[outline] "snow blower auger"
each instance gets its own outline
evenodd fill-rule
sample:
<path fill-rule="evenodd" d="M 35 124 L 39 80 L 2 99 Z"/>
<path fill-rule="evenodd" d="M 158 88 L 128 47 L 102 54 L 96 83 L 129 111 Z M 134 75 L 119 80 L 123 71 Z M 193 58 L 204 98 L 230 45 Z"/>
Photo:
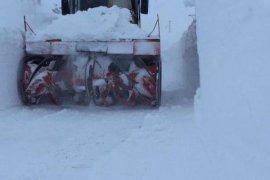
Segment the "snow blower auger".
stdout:
<path fill-rule="evenodd" d="M 149 36 L 149 37 L 138 39 L 121 39 L 82 41 L 64 41 L 60 39 L 54 39 L 43 41 L 26 41 L 26 54 L 23 60 L 21 80 L 20 81 L 20 90 L 23 103 L 28 105 L 35 104 L 53 103 L 59 105 L 69 103 L 73 103 L 81 105 L 88 105 L 92 99 L 96 106 L 110 106 L 116 104 L 124 104 L 129 105 L 144 104 L 159 107 L 161 99 L 161 69 L 160 46 L 160 40 L 159 36 L 154 38 Z M 62 0 L 62 15 L 71 14 L 77 11 L 100 6 L 107 6 L 112 5 L 112 2 L 121 7 L 129 8 L 133 16 L 133 23 L 140 25 L 140 13 L 148 14 L 148 0 L 134 1 L 136 0 L 124 1 L 97 1 L 81 0 L 80 3 L 73 3 L 76 1 Z M 25 28 L 32 30 L 25 20 Z M 156 26 L 160 24 L 158 20 Z"/>

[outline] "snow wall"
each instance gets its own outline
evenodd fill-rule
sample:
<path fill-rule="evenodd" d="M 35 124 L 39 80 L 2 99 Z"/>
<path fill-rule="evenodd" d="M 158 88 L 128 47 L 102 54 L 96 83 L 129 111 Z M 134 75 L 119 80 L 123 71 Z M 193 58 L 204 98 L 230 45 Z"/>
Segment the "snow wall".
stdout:
<path fill-rule="evenodd" d="M 201 100 L 204 110 L 204 116 L 206 120 L 216 119 L 216 121 L 227 120 L 233 119 L 234 120 L 258 121 L 269 120 L 270 116 L 269 106 L 270 104 L 270 88 L 269 77 L 270 73 L 269 69 L 270 65 L 269 57 L 270 57 L 269 45 L 270 35 L 270 25 L 269 21 L 270 17 L 270 10 L 269 12 L 270 1 L 265 0 L 255 3 L 251 0 L 228 1 L 220 0 L 214 2 L 210 0 L 197 1 L 197 18 L 198 46 L 200 59 L 201 77 Z"/>
<path fill-rule="evenodd" d="M 22 9 L 17 3 L 21 3 L 19 1 L 12 0 L 8 1 L 1 2 L 0 11 L 0 47 L 1 45 L 0 54 L 0 76 L 2 80 L 2 83 L 0 87 L 0 109 L 10 106 L 15 105 L 20 103 L 19 99 L 17 95 L 17 73 L 19 62 L 21 58 L 23 50 L 23 43 L 22 28 L 19 28 L 19 26 L 23 27 L 23 16 L 21 15 Z"/>
<path fill-rule="evenodd" d="M 34 19 L 38 19 L 40 21 L 50 21 L 47 15 L 52 14 L 51 8 L 54 8 L 53 4 L 53 0 L 50 0 L 51 3 L 42 4 L 41 0 L 9 0 L 1 2 L 0 11 L 0 47 L 1 45 L 0 54 L 0 76 L 2 80 L 2 83 L 0 87 L 0 109 L 6 108 L 12 106 L 20 104 L 20 101 L 17 90 L 17 75 L 20 61 L 23 56 L 23 45 L 24 33 L 23 16 L 26 15 L 26 17 L 31 19 L 34 27 L 38 22 L 33 21 Z"/>
<path fill-rule="evenodd" d="M 198 47 L 200 62 L 201 87 L 197 94 L 196 107 L 197 116 L 203 129 L 215 145 L 216 151 L 220 153 L 220 162 L 216 167 L 221 176 L 213 179 L 266 179 L 269 166 L 269 160 L 270 142 L 269 144 L 270 113 L 269 109 L 270 105 L 270 73 L 269 69 L 270 65 L 270 53 L 269 49 L 270 35 L 270 13 L 269 9 L 270 5 L 270 0 L 259 0 L 255 4 L 253 0 L 240 0 L 236 1 L 230 0 L 197 0 L 196 4 Z M 251 166 L 245 167 L 246 162 Z M 225 146 L 229 148 L 224 151 Z"/>
<path fill-rule="evenodd" d="M 185 98 L 193 100 L 197 90 L 198 89 L 200 85 L 199 68 L 199 59 L 197 47 L 197 41 L 196 24 L 196 20 L 194 16 L 194 20 L 188 28 L 183 35 L 180 42 L 181 52 L 180 50 L 181 60 L 181 66 L 182 86 L 182 93 Z"/>
<path fill-rule="evenodd" d="M 20 102 L 17 94 L 17 73 L 19 62 L 22 56 L 23 49 L 22 38 L 21 32 L 15 29 L 5 28 L 1 28 L 0 26 L 0 44 L 1 48 L 0 55 L 0 76 L 2 80 L 2 83 L 0 87 L 0 98 L 1 96 L 0 105 L 0 109 L 10 106 L 18 104 Z"/>

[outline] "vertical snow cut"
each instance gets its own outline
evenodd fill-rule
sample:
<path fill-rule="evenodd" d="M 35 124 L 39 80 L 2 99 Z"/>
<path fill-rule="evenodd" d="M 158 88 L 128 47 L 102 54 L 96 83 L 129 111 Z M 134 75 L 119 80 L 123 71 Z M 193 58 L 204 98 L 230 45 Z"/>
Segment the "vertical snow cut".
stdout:
<path fill-rule="evenodd" d="M 199 57 L 197 47 L 197 42 L 196 23 L 196 19 L 194 19 L 190 26 L 189 26 L 187 30 L 183 35 L 181 41 L 180 41 L 182 49 L 181 48 L 182 54 L 182 73 L 183 85 L 184 93 L 187 98 L 189 98 L 193 99 L 196 92 L 200 85 L 199 64 Z"/>

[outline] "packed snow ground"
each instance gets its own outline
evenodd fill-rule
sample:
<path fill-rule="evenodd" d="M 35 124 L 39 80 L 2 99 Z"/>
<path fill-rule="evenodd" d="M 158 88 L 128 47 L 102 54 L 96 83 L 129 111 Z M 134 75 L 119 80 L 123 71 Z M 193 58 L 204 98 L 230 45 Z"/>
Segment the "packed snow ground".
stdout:
<path fill-rule="evenodd" d="M 197 157 L 197 153 L 191 148 L 198 137 L 194 137 L 198 133 L 192 133 L 195 125 L 193 117 L 193 109 L 175 96 L 170 97 L 170 94 L 165 94 L 168 98 L 160 109 L 155 109 L 142 107 L 132 108 L 120 107 L 110 108 L 98 108 L 93 106 L 88 108 L 80 107 L 59 108 L 54 106 L 34 108 L 22 107 L 14 107 L 0 112 L 0 140 L 1 144 L 0 153 L 0 178 L 9 180 L 24 179 L 34 180 L 89 179 L 130 179 L 173 179 L 187 175 L 182 174 L 188 167 L 186 158 L 190 158 L 190 162 L 196 162 L 192 160 Z M 186 142 L 186 138 L 193 139 L 187 146 Z M 191 134 L 193 138 L 189 137 Z"/>

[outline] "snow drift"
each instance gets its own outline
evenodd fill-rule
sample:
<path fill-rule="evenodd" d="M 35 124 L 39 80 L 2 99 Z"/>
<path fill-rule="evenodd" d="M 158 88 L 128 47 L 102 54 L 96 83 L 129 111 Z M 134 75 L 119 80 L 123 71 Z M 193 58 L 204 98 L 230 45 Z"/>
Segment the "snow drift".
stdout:
<path fill-rule="evenodd" d="M 19 99 L 17 95 L 17 72 L 19 64 L 19 60 L 21 59 L 23 51 L 23 44 L 22 42 L 23 40 L 21 32 L 17 29 L 7 28 L 1 28 L 0 26 L 0 45 L 1 49 L 0 54 L 0 76 L 2 80 L 2 83 L 0 87 L 0 98 L 1 96 L 0 105 L 0 109 L 17 104 L 19 103 Z"/>
<path fill-rule="evenodd" d="M 64 16 L 59 15 L 46 27 L 41 29 L 39 28 L 35 31 L 36 35 L 31 34 L 31 36 L 27 36 L 27 40 L 31 41 L 35 41 L 59 38 L 63 40 L 74 40 L 78 41 L 83 40 L 85 41 L 90 40 L 106 40 L 111 39 L 130 38 L 145 38 L 148 34 L 142 30 L 135 24 L 129 23 L 132 21 L 132 17 L 130 11 L 124 8 L 120 8 L 116 6 L 110 8 L 104 7 L 91 8 L 87 11 L 80 11 L 75 14 L 72 14 Z"/>
<path fill-rule="evenodd" d="M 22 31 L 19 29 L 20 25 L 23 25 L 22 20 L 22 16 L 20 16 L 21 11 L 21 7 L 15 4 L 19 2 L 14 0 L 15 1 L 5 1 L 1 3 L 0 10 L 0 48 L 1 46 L 0 55 L 0 75 L 2 82 L 0 89 L 0 109 L 10 106 L 14 105 L 19 104 L 19 100 L 17 90 L 17 73 L 19 62 L 21 58 L 23 50 L 23 40 Z M 8 7 L 13 7 L 14 11 L 10 11 Z M 20 22 L 21 19 L 21 24 Z"/>
<path fill-rule="evenodd" d="M 215 151 L 221 155 L 217 165 L 213 171 L 217 173 L 213 179 L 269 179 L 269 160 L 270 142 L 269 144 L 270 113 L 269 109 L 270 103 L 270 85 L 269 81 L 270 53 L 269 49 L 270 31 L 270 10 L 269 12 L 270 1 L 266 0 L 257 1 L 255 4 L 253 0 L 223 1 L 225 0 L 206 0 L 197 2 L 196 7 L 197 17 L 198 51 L 199 49 L 200 63 L 201 87 L 196 111 L 197 111 L 201 121 L 201 126 L 209 142 L 215 143 Z"/>
<path fill-rule="evenodd" d="M 52 10 L 54 7 L 55 2 L 52 0 L 50 0 L 45 3 L 38 0 L 10 0 L 1 2 L 0 11 L 0 44 L 1 48 L 0 55 L 0 76 L 2 80 L 2 84 L 0 87 L 0 109 L 1 109 L 20 104 L 17 89 L 17 74 L 19 66 L 20 61 L 23 57 L 24 37 L 24 32 L 23 17 L 24 15 L 28 18 L 32 20 L 34 27 L 39 26 L 50 23 L 54 19 L 56 15 Z M 34 20 L 38 18 L 38 22 Z"/>
<path fill-rule="evenodd" d="M 197 8 L 198 39 L 201 73 L 201 93 L 205 119 L 209 120 L 214 119 L 225 120 L 245 120 L 245 122 L 252 122 L 268 120 L 270 116 L 269 112 L 270 96 L 269 69 L 270 63 L 269 59 L 270 55 L 270 51 L 268 50 L 269 42 L 270 22 L 269 24 L 270 13 L 268 9 L 270 1 L 264 0 L 254 4 L 254 1 L 241 0 L 236 3 L 220 0 L 214 2 L 210 1 L 198 1 Z"/>

